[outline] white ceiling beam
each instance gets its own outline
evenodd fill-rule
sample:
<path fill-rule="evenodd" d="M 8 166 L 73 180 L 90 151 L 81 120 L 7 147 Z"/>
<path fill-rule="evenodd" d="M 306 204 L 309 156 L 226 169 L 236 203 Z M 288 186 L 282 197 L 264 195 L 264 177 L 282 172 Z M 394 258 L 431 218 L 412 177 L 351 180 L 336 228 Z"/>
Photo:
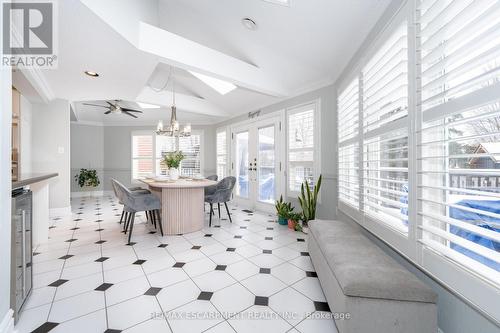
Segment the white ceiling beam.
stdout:
<path fill-rule="evenodd" d="M 236 85 L 273 96 L 280 97 L 288 96 L 288 93 L 282 85 L 266 75 L 262 69 L 243 61 L 165 30 L 144 22 L 140 22 L 139 27 L 139 43 L 138 48 L 143 51 L 159 56 L 162 62 L 187 70 L 191 70 L 197 72 L 230 82 Z"/>
<path fill-rule="evenodd" d="M 177 93 L 175 94 L 176 100 L 176 105 L 180 113 L 183 111 L 199 114 L 222 117 L 231 115 L 228 112 L 215 105 L 207 100 L 183 94 Z M 170 107 L 172 103 L 172 92 L 163 90 L 164 91 L 158 92 L 154 91 L 151 87 L 145 87 L 136 98 L 136 101 L 163 106 L 164 107 Z"/>

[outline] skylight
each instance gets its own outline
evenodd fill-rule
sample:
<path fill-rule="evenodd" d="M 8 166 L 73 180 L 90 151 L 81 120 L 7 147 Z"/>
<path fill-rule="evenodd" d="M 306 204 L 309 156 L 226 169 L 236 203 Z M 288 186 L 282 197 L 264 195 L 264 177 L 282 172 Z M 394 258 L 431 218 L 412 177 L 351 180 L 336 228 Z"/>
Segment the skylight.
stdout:
<path fill-rule="evenodd" d="M 224 95 L 237 88 L 235 85 L 229 82 L 225 81 L 205 75 L 196 72 L 190 71 L 189 72 L 203 82 L 208 85 L 222 95 Z"/>
<path fill-rule="evenodd" d="M 141 102 L 136 102 L 141 108 L 145 109 L 149 109 L 160 108 L 160 106 L 152 104 L 145 103 Z"/>

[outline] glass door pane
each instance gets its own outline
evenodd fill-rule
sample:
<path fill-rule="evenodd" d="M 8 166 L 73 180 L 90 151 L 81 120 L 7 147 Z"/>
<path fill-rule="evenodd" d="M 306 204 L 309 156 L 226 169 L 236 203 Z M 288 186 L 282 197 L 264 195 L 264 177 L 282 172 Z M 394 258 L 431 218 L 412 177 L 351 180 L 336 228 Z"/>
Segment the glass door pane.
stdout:
<path fill-rule="evenodd" d="M 249 156 L 249 132 L 245 131 L 236 134 L 236 175 L 237 179 L 236 186 L 236 195 L 241 197 L 248 198 L 249 196 Z"/>
<path fill-rule="evenodd" d="M 275 171 L 275 125 L 270 126 L 258 129 L 258 201 L 269 203 L 274 203 L 275 199 L 275 180 L 276 176 Z"/>

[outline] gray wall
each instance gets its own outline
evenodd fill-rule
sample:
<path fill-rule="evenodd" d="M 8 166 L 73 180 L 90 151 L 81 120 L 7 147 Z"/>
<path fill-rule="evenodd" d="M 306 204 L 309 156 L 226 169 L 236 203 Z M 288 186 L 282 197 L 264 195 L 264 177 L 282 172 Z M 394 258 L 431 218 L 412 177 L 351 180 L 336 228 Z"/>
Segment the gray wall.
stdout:
<path fill-rule="evenodd" d="M 57 172 L 59 175 L 49 181 L 49 200 L 51 209 L 58 208 L 66 208 L 70 207 L 70 109 L 69 102 L 65 100 L 57 99 L 47 104 L 33 104 L 32 123 L 32 168 L 33 172 L 44 173 Z"/>
<path fill-rule="evenodd" d="M 12 90 L 11 68 L 0 65 L 0 157 L 0 242 L 0 324 L 5 320 L 9 320 L 7 316 L 10 308 L 10 270 L 11 234 L 11 139 L 12 103 Z M 3 54 L 2 49 L 2 26 L 0 23 L 0 54 Z M 0 2 L 0 17 L 3 17 L 2 12 L 3 6 Z"/>
<path fill-rule="evenodd" d="M 74 179 L 74 176 L 83 168 L 96 170 L 101 181 L 101 184 L 94 190 L 98 191 L 103 190 L 104 156 L 104 127 L 100 126 L 83 125 L 72 123 L 71 126 L 71 192 L 78 192 L 82 190 Z"/>
<path fill-rule="evenodd" d="M 153 131 L 156 125 L 146 126 L 100 126 L 84 125 L 72 123 L 71 145 L 72 149 L 71 164 L 72 174 L 76 174 L 80 168 L 92 168 L 98 170 L 101 182 L 101 186 L 96 190 L 112 191 L 110 179 L 115 178 L 127 186 L 131 186 L 131 135 L 133 131 Z M 203 162 L 203 174 L 207 175 L 215 173 L 216 166 L 215 147 L 215 126 L 192 126 L 193 130 L 203 130 L 203 136 L 202 158 Z M 72 187 L 72 192 L 81 191 L 73 180 Z"/>
<path fill-rule="evenodd" d="M 321 172 L 323 176 L 323 181 L 321 191 L 321 201 L 318 206 L 317 216 L 320 218 L 331 218 L 335 217 L 337 199 L 336 182 L 336 171 L 337 155 L 335 151 L 337 138 L 336 119 L 336 90 L 333 84 L 286 100 L 264 108 L 261 111 L 261 115 L 293 107 L 308 102 L 320 99 L 321 108 L 320 112 L 321 126 Z M 247 119 L 246 114 L 215 125 L 216 127 L 227 126 Z M 293 202 L 296 207 L 298 207 L 298 202 L 291 198 L 287 199 Z"/>
<path fill-rule="evenodd" d="M 441 330 L 445 333 L 467 333 L 476 332 L 487 333 L 500 332 L 500 329 L 461 299 L 453 294 L 422 272 L 391 248 L 366 231 L 366 234 L 387 253 L 415 274 L 438 294 L 439 298 L 438 303 L 438 324 Z M 338 84 L 344 79 L 355 69 L 363 56 L 365 51 L 376 38 L 397 11 L 406 1 L 402 0 L 393 0 L 384 14 L 379 20 L 374 28 L 367 37 L 338 80 Z M 339 211 L 338 218 L 348 220 L 357 223 Z"/>

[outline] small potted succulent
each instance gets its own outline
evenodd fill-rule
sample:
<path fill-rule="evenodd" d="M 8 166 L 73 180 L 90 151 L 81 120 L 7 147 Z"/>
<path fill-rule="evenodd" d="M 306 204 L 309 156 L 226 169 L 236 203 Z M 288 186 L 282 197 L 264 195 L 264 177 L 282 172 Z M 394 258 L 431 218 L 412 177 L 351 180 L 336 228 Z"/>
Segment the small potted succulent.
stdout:
<path fill-rule="evenodd" d="M 302 213 L 298 213 L 291 211 L 288 215 L 288 228 L 297 231 L 301 231 L 302 229 L 300 222 L 302 219 Z"/>
<path fill-rule="evenodd" d="M 288 214 L 293 211 L 294 208 L 290 205 L 292 204 L 284 201 L 282 196 L 280 196 L 280 198 L 275 204 L 276 212 L 278 216 L 278 223 L 281 225 L 287 225 L 288 223 Z"/>
<path fill-rule="evenodd" d="M 164 155 L 162 162 L 165 166 L 166 165 L 169 170 L 170 179 L 174 180 L 178 180 L 179 178 L 179 167 L 181 162 L 185 157 L 182 152 L 183 151 L 177 151 L 173 152 L 170 152 Z"/>

